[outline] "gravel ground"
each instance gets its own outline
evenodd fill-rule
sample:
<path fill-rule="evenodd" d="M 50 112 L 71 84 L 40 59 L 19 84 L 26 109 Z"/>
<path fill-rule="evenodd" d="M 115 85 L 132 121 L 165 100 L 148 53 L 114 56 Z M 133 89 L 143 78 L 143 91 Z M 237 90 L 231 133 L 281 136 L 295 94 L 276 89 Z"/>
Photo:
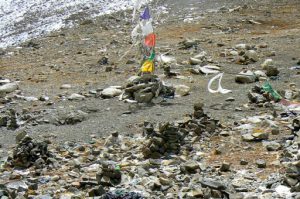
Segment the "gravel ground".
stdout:
<path fill-rule="evenodd" d="M 244 108 L 248 104 L 247 91 L 253 87 L 255 83 L 242 85 L 234 82 L 234 76 L 244 68 L 261 69 L 260 65 L 271 51 L 276 51 L 273 59 L 280 71 L 279 79 L 270 82 L 277 89 L 287 89 L 292 82 L 300 86 L 299 74 L 289 68 L 297 63 L 299 56 L 300 32 L 299 1 L 276 1 L 266 0 L 261 2 L 247 1 L 192 1 L 164 1 L 157 4 L 159 6 L 166 6 L 168 13 L 162 13 L 157 17 L 156 30 L 158 37 L 158 52 L 170 51 L 170 54 L 176 57 L 178 64 L 170 67 L 187 78 L 186 80 L 162 78 L 167 82 L 174 84 L 184 84 L 191 87 L 191 94 L 184 97 L 167 100 L 167 103 L 156 105 L 143 105 L 132 114 L 124 114 L 130 107 L 116 98 L 112 99 L 88 98 L 84 101 L 76 102 L 65 101 L 58 97 L 60 93 L 65 95 L 74 93 L 87 92 L 92 89 L 103 88 L 112 85 L 124 85 L 125 80 L 136 73 L 140 59 L 136 54 L 136 49 L 130 52 L 124 60 L 118 60 L 130 46 L 130 33 L 133 27 L 131 23 L 131 12 L 120 12 L 109 16 L 99 17 L 92 21 L 88 20 L 82 21 L 76 27 L 63 29 L 44 37 L 35 39 L 22 44 L 22 48 L 13 47 L 6 49 L 6 55 L 1 56 L 0 67 L 1 76 L 13 80 L 19 80 L 22 93 L 26 96 L 34 96 L 38 97 L 45 94 L 54 102 L 52 106 L 47 106 L 42 102 L 20 102 L 8 105 L 18 111 L 26 109 L 31 112 L 39 110 L 80 108 L 84 106 L 99 109 L 96 113 L 89 114 L 88 119 L 78 124 L 57 126 L 52 124 L 47 124 L 23 127 L 34 137 L 54 136 L 55 141 L 62 142 L 74 140 L 80 142 L 90 141 L 90 135 L 107 136 L 111 131 L 116 130 L 124 134 L 132 134 L 140 131 L 140 124 L 147 120 L 154 122 L 161 121 L 173 121 L 192 111 L 192 107 L 195 102 L 203 101 L 208 112 L 224 124 L 238 121 L 248 115 L 255 115 L 270 111 L 264 108 L 254 109 Z M 234 91 L 229 95 L 209 94 L 207 90 L 207 82 L 213 76 L 193 75 L 187 71 L 190 65 L 184 63 L 192 56 L 204 49 L 215 63 L 220 65 L 224 73 L 223 87 Z M 264 42 L 269 46 L 265 49 L 259 49 L 260 61 L 249 65 L 238 65 L 219 54 L 225 49 L 241 43 L 252 45 L 258 45 Z M 3 151 L 12 146 L 16 132 L 2 128 L 0 136 L 0 142 Z M 186 50 L 179 50 L 178 44 L 186 38 L 192 38 L 200 41 L 198 49 Z M 112 72 L 105 72 L 105 66 L 101 66 L 96 62 L 104 56 L 108 56 L 110 65 L 114 68 Z M 218 9 L 222 7 L 232 8 L 248 5 L 239 11 L 233 12 L 217 12 L 211 9 Z M 73 85 L 72 89 L 66 91 L 59 89 L 61 85 L 66 83 Z M 128 59 L 135 60 L 135 64 L 125 64 Z M 224 102 L 229 97 L 233 97 L 235 102 Z M 155 74 L 161 75 L 163 70 L 159 67 Z M 260 24 L 250 24 L 249 20 L 256 20 Z M 236 111 L 237 106 L 242 111 Z M 34 43 L 38 47 L 31 47 Z M 159 7 L 159 11 L 164 10 Z"/>

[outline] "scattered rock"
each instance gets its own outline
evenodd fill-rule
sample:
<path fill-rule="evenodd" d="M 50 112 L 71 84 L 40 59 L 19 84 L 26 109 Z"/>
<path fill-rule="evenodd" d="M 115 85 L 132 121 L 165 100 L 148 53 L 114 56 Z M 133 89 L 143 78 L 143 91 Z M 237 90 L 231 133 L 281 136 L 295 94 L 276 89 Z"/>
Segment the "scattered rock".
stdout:
<path fill-rule="evenodd" d="M 137 102 L 142 103 L 150 103 L 152 100 L 154 96 L 155 95 L 151 92 L 135 92 L 134 94 L 134 98 Z"/>
<path fill-rule="evenodd" d="M 217 190 L 225 190 L 226 188 L 226 186 L 218 181 L 213 179 L 207 178 L 204 179 L 199 182 L 201 183 L 203 187 L 207 187 Z"/>
<path fill-rule="evenodd" d="M 246 52 L 244 56 L 247 60 L 248 59 L 253 62 L 257 62 L 259 59 L 257 52 L 254 50 L 250 50 L 246 51 Z"/>
<path fill-rule="evenodd" d="M 8 83 L 1 86 L 0 87 L 0 95 L 7 93 L 10 93 L 18 89 L 19 87 L 17 83 L 13 82 L 14 83 Z"/>
<path fill-rule="evenodd" d="M 261 159 L 257 160 L 256 161 L 257 167 L 260 168 L 266 168 L 266 161 Z"/>
<path fill-rule="evenodd" d="M 190 87 L 183 85 L 176 85 L 175 88 L 175 94 L 182 97 L 183 96 L 184 96 L 188 95 L 190 91 Z"/>
<path fill-rule="evenodd" d="M 99 65 L 107 65 L 108 63 L 108 57 L 105 56 L 101 58 L 98 62 Z"/>
<path fill-rule="evenodd" d="M 68 98 L 70 100 L 84 100 L 85 98 L 85 96 L 75 93 L 71 94 Z"/>
<path fill-rule="evenodd" d="M 193 47 L 197 47 L 199 42 L 200 41 L 189 39 L 187 39 L 179 43 L 180 47 L 180 49 L 189 49 Z"/>
<path fill-rule="evenodd" d="M 197 173 L 197 172 L 200 168 L 198 163 L 193 161 L 190 161 L 186 163 L 181 166 L 181 171 L 185 173 Z"/>
<path fill-rule="evenodd" d="M 248 161 L 247 161 L 243 159 L 240 161 L 241 166 L 242 165 L 248 165 Z"/>
<path fill-rule="evenodd" d="M 250 141 L 254 141 L 255 139 L 256 138 L 252 136 L 251 133 L 247 133 L 247 134 L 242 135 L 242 140 L 245 141 L 249 142 Z"/>
<path fill-rule="evenodd" d="M 73 87 L 69 84 L 64 84 L 60 86 L 60 89 L 71 89 Z"/>
<path fill-rule="evenodd" d="M 226 172 L 230 171 L 230 168 L 231 164 L 226 162 L 223 162 L 220 168 L 221 173 L 222 172 Z"/>
<path fill-rule="evenodd" d="M 266 59 L 263 63 L 262 65 L 261 63 L 261 65 L 264 70 L 268 70 L 266 68 L 270 66 L 274 65 L 274 63 L 272 59 Z"/>
<path fill-rule="evenodd" d="M 250 46 L 246 44 L 237 44 L 235 47 L 236 49 L 241 50 L 247 49 L 251 47 Z"/>
<path fill-rule="evenodd" d="M 249 70 L 245 72 L 241 72 L 235 77 L 235 81 L 238 83 L 245 84 L 247 83 L 251 83 L 255 82 L 257 78 L 256 78 L 255 74 L 251 71 L 249 71 Z"/>
<path fill-rule="evenodd" d="M 267 140 L 269 136 L 269 134 L 265 132 L 254 132 L 256 133 L 252 133 L 252 136 L 257 140 Z"/>
<path fill-rule="evenodd" d="M 112 98 L 116 96 L 118 96 L 122 94 L 122 90 L 119 89 L 114 87 L 110 87 L 105 89 L 101 92 L 101 96 L 105 98 Z"/>
<path fill-rule="evenodd" d="M 277 67 L 273 66 L 267 66 L 266 68 L 265 66 L 266 74 L 268 77 L 275 76 L 276 76 L 280 73 Z"/>
<path fill-rule="evenodd" d="M 281 144 L 278 143 L 274 141 L 270 142 L 265 143 L 265 146 L 268 151 L 277 151 L 281 149 Z"/>

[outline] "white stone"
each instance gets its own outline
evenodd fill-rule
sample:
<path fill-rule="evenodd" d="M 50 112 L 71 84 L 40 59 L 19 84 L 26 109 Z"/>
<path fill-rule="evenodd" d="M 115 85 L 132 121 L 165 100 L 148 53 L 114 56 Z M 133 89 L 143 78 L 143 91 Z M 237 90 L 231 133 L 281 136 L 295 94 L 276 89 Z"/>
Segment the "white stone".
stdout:
<path fill-rule="evenodd" d="M 197 65 L 203 62 L 199 59 L 195 58 L 190 58 L 190 60 L 189 61 L 191 65 Z"/>
<path fill-rule="evenodd" d="M 184 96 L 188 95 L 190 91 L 190 87 L 189 87 L 185 85 L 176 85 L 175 88 L 175 94 L 178 96 Z"/>
<path fill-rule="evenodd" d="M 10 80 L 8 79 L 0 79 L 0 84 L 5 84 L 10 83 Z"/>
<path fill-rule="evenodd" d="M 264 71 L 258 70 L 253 73 L 258 77 L 267 77 L 266 73 Z"/>
<path fill-rule="evenodd" d="M 105 89 L 104 89 L 101 94 L 103 97 L 112 98 L 116 96 L 118 96 L 122 94 L 122 90 L 121 90 L 117 88 L 110 87 Z"/>
<path fill-rule="evenodd" d="M 131 76 L 131 77 L 127 79 L 128 84 L 129 83 L 132 83 L 140 80 L 142 78 L 139 76 Z"/>
<path fill-rule="evenodd" d="M 0 86 L 0 93 L 10 93 L 18 89 L 18 84 L 15 82 L 11 83 L 8 83 L 4 85 Z"/>
<path fill-rule="evenodd" d="M 81 100 L 85 99 L 85 96 L 75 93 L 71 94 L 68 98 L 70 100 Z"/>
<path fill-rule="evenodd" d="M 229 52 L 230 55 L 235 56 L 239 55 L 240 54 L 236 51 L 233 50 Z"/>
<path fill-rule="evenodd" d="M 259 59 L 257 52 L 254 50 L 250 50 L 246 52 L 245 55 L 246 56 L 251 60 L 255 62 L 257 62 Z"/>
<path fill-rule="evenodd" d="M 245 44 L 238 44 L 234 47 L 236 47 L 236 49 L 246 49 L 247 45 Z"/>
<path fill-rule="evenodd" d="M 207 56 L 207 52 L 205 51 L 200 52 L 202 53 L 197 54 L 194 58 L 198 59 L 202 59 L 206 57 Z"/>
<path fill-rule="evenodd" d="M 254 73 L 251 71 L 249 70 L 245 72 L 240 72 L 239 75 L 236 76 L 235 80 L 237 83 L 241 83 L 243 84 L 248 83 L 252 83 L 256 81 L 256 77 Z"/>
<path fill-rule="evenodd" d="M 291 189 L 287 187 L 282 185 L 279 185 L 279 186 L 275 188 L 275 190 L 281 197 L 286 198 L 291 198 L 292 194 L 290 190 Z"/>
<path fill-rule="evenodd" d="M 267 67 L 274 65 L 274 63 L 272 59 L 267 59 L 262 63 L 264 64 L 261 64 L 262 67 L 265 71 Z"/>
<path fill-rule="evenodd" d="M 61 85 L 60 89 L 71 89 L 73 87 L 69 84 L 65 84 Z"/>

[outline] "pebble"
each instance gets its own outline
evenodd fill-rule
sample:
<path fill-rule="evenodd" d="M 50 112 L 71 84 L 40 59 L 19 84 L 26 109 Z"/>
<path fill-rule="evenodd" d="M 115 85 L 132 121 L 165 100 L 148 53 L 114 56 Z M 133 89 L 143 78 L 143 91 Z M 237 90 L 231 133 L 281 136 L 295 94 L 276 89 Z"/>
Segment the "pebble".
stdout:
<path fill-rule="evenodd" d="M 260 160 L 256 160 L 256 164 L 258 168 L 266 168 L 266 161 L 265 160 L 259 159 Z"/>
<path fill-rule="evenodd" d="M 230 98 L 225 99 L 225 101 L 230 102 L 236 101 L 234 100 L 236 99 L 232 97 L 228 97 Z"/>
<path fill-rule="evenodd" d="M 220 168 L 221 173 L 222 172 L 226 172 L 230 171 L 230 168 L 231 164 L 226 162 L 223 162 Z"/>
<path fill-rule="evenodd" d="M 64 84 L 60 86 L 60 89 L 71 89 L 73 87 L 69 84 Z"/>
<path fill-rule="evenodd" d="M 70 100 L 84 100 L 85 98 L 85 96 L 75 93 L 71 94 L 68 98 Z"/>

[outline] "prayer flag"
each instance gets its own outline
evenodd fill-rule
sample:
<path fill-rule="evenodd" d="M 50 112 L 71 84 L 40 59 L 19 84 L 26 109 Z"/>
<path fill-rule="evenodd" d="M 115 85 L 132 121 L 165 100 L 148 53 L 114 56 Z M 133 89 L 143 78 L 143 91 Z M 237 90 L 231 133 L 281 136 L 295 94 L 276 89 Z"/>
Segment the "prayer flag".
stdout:
<path fill-rule="evenodd" d="M 144 42 L 146 46 L 150 47 L 154 47 L 156 43 L 156 35 L 153 33 L 150 34 L 145 37 L 145 38 Z"/>

